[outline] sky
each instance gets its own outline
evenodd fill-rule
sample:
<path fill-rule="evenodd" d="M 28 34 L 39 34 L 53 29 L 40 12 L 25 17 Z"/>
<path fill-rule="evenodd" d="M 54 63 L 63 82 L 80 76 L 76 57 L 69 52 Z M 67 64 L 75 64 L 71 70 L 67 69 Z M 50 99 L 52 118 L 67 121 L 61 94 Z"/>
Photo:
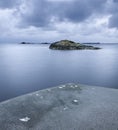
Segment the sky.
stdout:
<path fill-rule="evenodd" d="M 23 41 L 34 42 L 51 42 L 64 39 L 73 40 L 79 42 L 103 42 L 107 43 L 110 42 L 114 42 L 118 43 L 118 0 L 0 0 L 0 43 L 15 43 Z"/>

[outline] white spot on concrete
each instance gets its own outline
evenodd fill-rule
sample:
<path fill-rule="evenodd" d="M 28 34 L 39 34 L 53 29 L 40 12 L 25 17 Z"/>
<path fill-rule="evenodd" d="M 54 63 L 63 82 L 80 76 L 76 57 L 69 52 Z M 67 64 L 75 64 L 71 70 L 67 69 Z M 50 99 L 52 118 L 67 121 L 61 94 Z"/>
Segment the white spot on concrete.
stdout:
<path fill-rule="evenodd" d="M 64 110 L 67 110 L 68 108 L 69 107 L 64 107 L 63 111 Z"/>
<path fill-rule="evenodd" d="M 29 117 L 25 117 L 20 119 L 19 120 L 23 122 L 27 122 L 31 119 Z"/>
<path fill-rule="evenodd" d="M 69 87 L 73 88 L 77 88 L 79 86 L 77 85 L 72 85 Z"/>
<path fill-rule="evenodd" d="M 36 94 L 36 96 L 39 96 L 39 94 Z"/>
<path fill-rule="evenodd" d="M 75 85 L 75 88 L 79 87 L 77 86 L 79 85 Z"/>
<path fill-rule="evenodd" d="M 74 88 L 75 88 L 73 85 L 69 87 Z"/>
<path fill-rule="evenodd" d="M 74 103 L 78 103 L 78 100 L 74 99 L 76 100 L 73 100 Z"/>
<path fill-rule="evenodd" d="M 62 89 L 64 87 L 61 86 L 58 88 Z"/>
<path fill-rule="evenodd" d="M 63 85 L 63 86 L 59 86 L 60 90 L 61 89 L 67 86 Z"/>

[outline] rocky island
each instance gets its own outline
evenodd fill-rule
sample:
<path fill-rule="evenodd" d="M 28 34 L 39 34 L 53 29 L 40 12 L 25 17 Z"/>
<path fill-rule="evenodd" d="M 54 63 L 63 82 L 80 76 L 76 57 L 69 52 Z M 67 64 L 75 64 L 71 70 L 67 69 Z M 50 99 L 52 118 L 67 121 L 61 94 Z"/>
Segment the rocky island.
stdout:
<path fill-rule="evenodd" d="M 49 48 L 51 49 L 58 50 L 79 50 L 86 49 L 97 50 L 95 49 L 100 49 L 102 48 L 87 45 L 82 44 L 78 43 L 68 40 L 60 40 L 62 41 L 55 42 L 51 44 Z"/>
<path fill-rule="evenodd" d="M 37 43 L 31 42 L 22 42 L 19 44 L 51 44 L 47 42 L 45 42 Z"/>
<path fill-rule="evenodd" d="M 27 42 L 22 42 L 19 44 L 33 44 L 35 43 Z"/>

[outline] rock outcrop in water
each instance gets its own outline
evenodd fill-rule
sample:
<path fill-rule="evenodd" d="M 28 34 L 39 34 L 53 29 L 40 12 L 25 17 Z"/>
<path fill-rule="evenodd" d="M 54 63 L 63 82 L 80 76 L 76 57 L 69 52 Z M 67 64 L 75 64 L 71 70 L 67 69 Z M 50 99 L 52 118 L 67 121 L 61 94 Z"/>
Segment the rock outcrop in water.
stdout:
<path fill-rule="evenodd" d="M 87 45 L 82 44 L 67 40 L 62 40 L 51 44 L 49 48 L 51 49 L 58 50 L 76 50 L 89 49 L 93 50 L 100 49 L 99 47 L 95 47 Z"/>
<path fill-rule="evenodd" d="M 26 42 L 22 42 L 19 44 L 32 44 L 34 43 Z"/>
<path fill-rule="evenodd" d="M 22 42 L 19 44 L 51 44 L 46 42 L 38 43 L 26 42 Z"/>

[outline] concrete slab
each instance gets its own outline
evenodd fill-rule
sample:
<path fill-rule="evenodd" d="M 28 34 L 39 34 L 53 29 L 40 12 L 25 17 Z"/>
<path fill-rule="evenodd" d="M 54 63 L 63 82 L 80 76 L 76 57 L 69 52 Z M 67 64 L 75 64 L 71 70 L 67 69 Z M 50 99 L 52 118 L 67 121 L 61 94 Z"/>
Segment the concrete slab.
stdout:
<path fill-rule="evenodd" d="M 78 84 L 79 85 L 73 84 L 65 84 L 67 85 L 63 85 L 49 89 L 38 91 L 33 93 L 18 97 L 17 98 L 0 103 L 0 130 L 118 130 L 118 91 L 117 89 L 113 89 L 91 86 L 84 85 Z"/>

